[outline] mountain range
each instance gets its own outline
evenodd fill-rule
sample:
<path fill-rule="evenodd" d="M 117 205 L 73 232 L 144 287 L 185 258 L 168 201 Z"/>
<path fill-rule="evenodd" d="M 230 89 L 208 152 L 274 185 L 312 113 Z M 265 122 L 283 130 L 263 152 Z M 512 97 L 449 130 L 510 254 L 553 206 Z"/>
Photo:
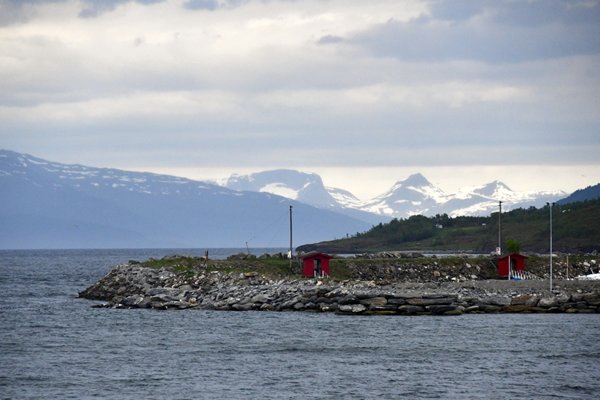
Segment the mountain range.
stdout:
<path fill-rule="evenodd" d="M 385 221 L 394 218 L 405 218 L 415 215 L 432 216 L 438 214 L 446 214 L 452 217 L 459 216 L 484 216 L 497 211 L 501 200 L 505 211 L 518 208 L 541 207 L 547 202 L 553 202 L 566 196 L 566 192 L 535 192 L 519 193 L 512 190 L 505 184 L 499 181 L 494 181 L 481 186 L 465 188 L 456 193 L 449 194 L 435 186 L 419 173 L 397 182 L 386 192 L 370 200 L 361 201 L 349 191 L 325 186 L 317 174 L 282 169 L 262 172 L 246 175 L 233 175 L 222 183 L 225 187 L 235 190 L 272 193 L 300 201 L 321 208 L 331 210 L 372 223 Z"/>
<path fill-rule="evenodd" d="M 566 196 L 563 192 L 516 193 L 499 181 L 449 194 L 431 184 L 422 174 L 415 174 L 394 184 L 390 190 L 370 200 L 362 201 L 347 190 L 325 186 L 319 175 L 292 170 L 274 170 L 245 175 L 233 175 L 221 182 L 198 181 L 172 176 L 52 162 L 29 155 L 0 149 L 0 248 L 65 248 L 190 247 L 199 248 L 222 247 L 287 247 L 289 243 L 289 205 L 293 206 L 294 224 L 294 245 L 334 239 L 365 231 L 379 223 L 418 214 L 429 216 L 444 214 L 451 216 L 468 215 L 487 215 L 498 210 L 498 200 L 503 200 L 503 211 L 518 208 L 538 207 Z"/>
<path fill-rule="evenodd" d="M 361 209 L 361 202 L 351 193 L 342 189 L 329 187 L 325 187 L 321 177 L 316 174 L 284 169 L 278 169 L 246 175 L 234 174 L 220 184 L 227 188 L 238 191 L 248 191 L 274 194 L 304 203 L 315 207 L 340 213 L 372 224 L 376 224 L 389 219 L 389 217 Z"/>
<path fill-rule="evenodd" d="M 289 205 L 293 206 L 294 224 L 294 244 L 324 240 L 366 230 L 371 224 L 339 213 L 315 207 L 270 193 L 240 192 L 210 183 L 171 176 L 57 163 L 24 154 L 0 149 L 0 248 L 8 249 L 31 248 L 136 248 L 153 247 L 178 248 L 243 247 L 287 247 L 289 243 Z"/>

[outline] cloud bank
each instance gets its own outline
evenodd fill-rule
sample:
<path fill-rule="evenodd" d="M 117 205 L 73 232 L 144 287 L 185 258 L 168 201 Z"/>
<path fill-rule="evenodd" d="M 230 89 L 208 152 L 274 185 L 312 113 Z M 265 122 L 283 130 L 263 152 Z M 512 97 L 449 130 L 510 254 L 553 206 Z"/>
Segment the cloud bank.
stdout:
<path fill-rule="evenodd" d="M 0 146 L 50 158 L 101 165 L 144 165 L 241 169 L 279 167 L 315 169 L 322 167 L 365 167 L 524 165 L 597 165 L 600 152 L 600 110 L 597 98 L 600 82 L 600 5 L 598 1 L 469 1 L 253 0 L 0 1 Z"/>

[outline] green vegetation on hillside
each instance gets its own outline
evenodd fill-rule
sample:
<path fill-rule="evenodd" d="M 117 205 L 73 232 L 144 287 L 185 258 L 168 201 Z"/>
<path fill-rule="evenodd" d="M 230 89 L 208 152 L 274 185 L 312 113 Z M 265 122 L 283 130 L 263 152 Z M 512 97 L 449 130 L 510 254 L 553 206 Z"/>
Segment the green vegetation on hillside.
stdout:
<path fill-rule="evenodd" d="M 301 246 L 297 250 L 306 251 L 316 250 L 340 253 L 370 252 L 388 250 L 424 250 L 492 252 L 498 244 L 498 213 L 494 213 L 488 217 L 459 217 L 451 218 L 444 214 L 431 217 L 418 215 L 405 219 L 395 219 L 386 224 L 380 223 L 366 232 L 357 234 L 349 238 Z M 588 252 L 600 249 L 600 199 L 564 205 L 553 205 L 553 250 L 560 252 Z M 547 252 L 549 248 L 549 226 L 550 210 L 547 206 L 540 209 L 534 207 L 515 210 L 501 214 L 503 250 L 509 240 L 512 245 L 517 243 L 523 252 Z"/>

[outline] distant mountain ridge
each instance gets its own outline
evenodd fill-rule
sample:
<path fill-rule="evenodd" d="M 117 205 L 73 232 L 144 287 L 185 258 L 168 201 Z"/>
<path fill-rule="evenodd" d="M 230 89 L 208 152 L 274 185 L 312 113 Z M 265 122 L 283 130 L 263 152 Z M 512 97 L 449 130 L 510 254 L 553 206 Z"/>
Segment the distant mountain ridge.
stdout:
<path fill-rule="evenodd" d="M 275 170 L 246 175 L 234 175 L 224 183 L 226 187 L 236 190 L 247 190 L 273 193 L 306 202 L 317 207 L 335 210 L 369 222 L 383 222 L 392 218 L 407 218 L 413 215 L 433 216 L 437 214 L 447 214 L 452 217 L 459 216 L 484 216 L 497 211 L 499 200 L 503 201 L 503 210 L 507 211 L 518 208 L 541 207 L 547 202 L 556 201 L 566 195 L 563 191 L 519 193 L 515 192 L 503 183 L 497 180 L 484 185 L 463 189 L 453 194 L 448 194 L 428 181 L 426 177 L 419 173 L 411 175 L 404 180 L 398 181 L 385 193 L 367 201 L 361 201 L 350 192 L 342 189 L 326 187 L 318 175 L 291 170 Z M 351 214 L 354 212 L 362 212 L 365 214 Z"/>
<path fill-rule="evenodd" d="M 247 242 L 252 247 L 285 247 L 289 244 L 288 205 L 294 206 L 294 243 L 299 245 L 315 239 L 324 240 L 368 229 L 372 225 L 356 219 L 268 193 L 238 192 L 214 184 L 171 176 L 51 162 L 33 156 L 0 149 L 0 248 L 87 248 L 170 247 L 243 247 Z"/>
<path fill-rule="evenodd" d="M 335 208 L 338 204 L 325 188 L 319 175 L 312 173 L 306 173 L 298 171 L 286 169 L 276 169 L 248 175 L 241 175 L 233 174 L 226 181 L 224 186 L 230 189 L 238 191 L 244 191 L 265 192 L 275 194 L 295 200 L 324 208 L 328 207 Z"/>
<path fill-rule="evenodd" d="M 485 216 L 498 210 L 498 199 L 503 201 L 503 211 L 519 208 L 538 207 L 565 197 L 564 192 L 517 193 L 498 181 L 448 194 L 429 182 L 422 174 L 415 174 L 396 183 L 390 190 L 368 201 L 362 201 L 347 190 L 325 186 L 320 176 L 293 170 L 266 171 L 246 176 L 234 175 L 221 185 L 172 176 L 57 163 L 6 150 L 0 150 L 0 248 L 213 247 L 243 247 L 247 242 L 252 247 L 287 247 L 288 240 L 287 216 L 289 205 L 294 205 L 295 225 L 294 244 L 313 242 L 352 235 L 393 218 L 405 218 L 417 214 L 432 216 L 439 214 Z M 595 193 L 597 185 L 586 189 L 584 195 Z"/>
<path fill-rule="evenodd" d="M 342 189 L 325 187 L 319 174 L 303 172 L 289 169 L 277 169 L 246 175 L 233 174 L 222 184 L 229 189 L 239 191 L 248 191 L 274 194 L 289 198 L 316 207 L 336 212 L 372 224 L 376 224 L 390 219 L 386 216 L 378 215 L 359 208 L 360 201 L 349 192 Z"/>
<path fill-rule="evenodd" d="M 600 183 L 595 185 L 586 187 L 587 188 L 577 190 L 567 197 L 562 199 L 557 202 L 560 204 L 566 204 L 583 201 L 599 199 L 600 197 Z"/>

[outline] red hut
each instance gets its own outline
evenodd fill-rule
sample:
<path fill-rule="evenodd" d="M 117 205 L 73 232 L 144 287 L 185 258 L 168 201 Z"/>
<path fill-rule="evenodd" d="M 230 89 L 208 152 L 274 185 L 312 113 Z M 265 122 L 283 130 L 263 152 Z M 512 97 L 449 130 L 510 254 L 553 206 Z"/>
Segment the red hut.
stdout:
<path fill-rule="evenodd" d="M 515 271 L 523 272 L 525 268 L 525 260 L 529 257 L 516 253 L 512 253 L 498 258 L 498 269 L 497 269 L 499 277 L 508 278 L 509 268 L 509 259 L 510 261 L 510 265 L 511 277 Z"/>
<path fill-rule="evenodd" d="M 322 277 L 330 275 L 330 271 L 329 260 L 334 257 L 323 253 L 316 252 L 312 252 L 306 254 L 301 257 L 303 261 L 303 275 L 309 277 Z"/>

